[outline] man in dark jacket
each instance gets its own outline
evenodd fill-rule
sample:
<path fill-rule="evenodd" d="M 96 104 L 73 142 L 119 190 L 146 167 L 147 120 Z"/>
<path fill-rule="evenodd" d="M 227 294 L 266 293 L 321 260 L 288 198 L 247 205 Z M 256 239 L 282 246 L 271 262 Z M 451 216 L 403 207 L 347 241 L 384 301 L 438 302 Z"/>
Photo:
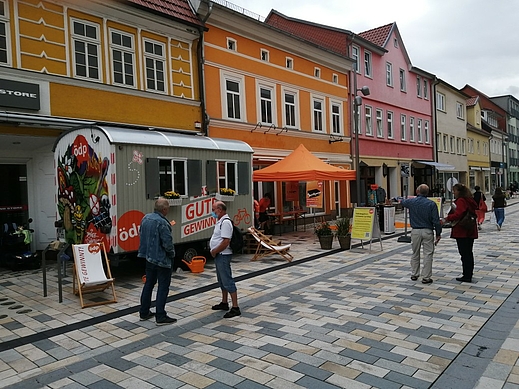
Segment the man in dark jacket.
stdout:
<path fill-rule="evenodd" d="M 157 325 L 162 325 L 176 323 L 176 319 L 168 317 L 165 311 L 165 305 L 169 292 L 169 288 L 171 281 L 172 265 L 175 255 L 175 251 L 172 236 L 172 228 L 170 222 L 166 219 L 169 209 L 168 199 L 160 198 L 155 203 L 155 211 L 146 215 L 142 220 L 140 227 L 140 243 L 137 256 L 146 259 L 146 281 L 141 294 L 140 320 L 146 320 L 155 317 Z M 152 293 L 154 286 L 158 281 L 158 288 L 156 298 L 156 314 L 150 311 Z"/>

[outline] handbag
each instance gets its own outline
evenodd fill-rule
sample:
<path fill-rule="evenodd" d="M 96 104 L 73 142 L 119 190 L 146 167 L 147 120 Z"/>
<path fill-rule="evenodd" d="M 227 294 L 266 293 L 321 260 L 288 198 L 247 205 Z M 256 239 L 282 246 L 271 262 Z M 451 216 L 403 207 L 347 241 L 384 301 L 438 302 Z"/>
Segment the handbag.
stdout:
<path fill-rule="evenodd" d="M 468 231 L 472 231 L 476 227 L 477 219 L 477 215 L 469 210 L 467 210 L 463 216 L 456 224 Z"/>

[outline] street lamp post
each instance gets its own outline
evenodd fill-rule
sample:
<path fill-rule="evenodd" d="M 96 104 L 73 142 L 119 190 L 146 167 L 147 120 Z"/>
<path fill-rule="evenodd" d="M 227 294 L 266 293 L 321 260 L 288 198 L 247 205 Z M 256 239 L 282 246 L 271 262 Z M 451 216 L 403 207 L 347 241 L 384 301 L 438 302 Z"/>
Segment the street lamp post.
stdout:
<path fill-rule="evenodd" d="M 354 93 L 355 95 L 353 103 L 354 111 L 354 121 L 355 143 L 355 158 L 356 180 L 356 187 L 357 207 L 360 203 L 361 192 L 360 183 L 360 163 L 359 140 L 359 108 L 362 104 L 362 97 L 357 95 L 358 92 L 360 92 L 365 96 L 369 95 L 370 91 L 368 87 L 364 86 L 358 90 L 357 85 L 357 74 L 355 69 L 353 70 L 354 80 Z"/>

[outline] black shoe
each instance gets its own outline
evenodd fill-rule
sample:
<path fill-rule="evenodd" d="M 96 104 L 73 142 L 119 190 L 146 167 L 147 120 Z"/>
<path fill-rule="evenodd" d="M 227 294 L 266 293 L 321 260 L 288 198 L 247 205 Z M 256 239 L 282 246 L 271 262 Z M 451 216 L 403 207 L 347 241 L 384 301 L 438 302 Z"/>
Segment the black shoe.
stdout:
<path fill-rule="evenodd" d="M 424 278 L 423 280 L 422 278 L 422 284 L 430 284 L 434 281 L 432 279 L 428 279 Z"/>
<path fill-rule="evenodd" d="M 411 276 L 411 280 L 414 281 L 415 281 L 419 278 L 416 276 Z"/>
<path fill-rule="evenodd" d="M 157 319 L 156 321 L 156 325 L 158 326 L 162 325 L 173 324 L 177 322 L 177 319 L 175 319 L 167 316 L 161 319 Z"/>
<path fill-rule="evenodd" d="M 229 305 L 230 304 L 221 302 L 221 303 L 212 306 L 212 310 L 223 310 L 228 311 L 229 309 Z"/>
<path fill-rule="evenodd" d="M 241 311 L 240 311 L 239 307 L 233 307 L 222 317 L 227 318 L 231 318 L 236 316 L 240 316 L 241 315 Z"/>
<path fill-rule="evenodd" d="M 456 280 L 460 282 L 472 283 L 472 280 L 468 278 L 460 277 L 456 278 Z"/>
<path fill-rule="evenodd" d="M 150 311 L 147 315 L 143 316 L 140 316 L 140 321 L 145 321 L 150 319 L 154 317 L 155 317 L 155 313 L 154 313 Z"/>

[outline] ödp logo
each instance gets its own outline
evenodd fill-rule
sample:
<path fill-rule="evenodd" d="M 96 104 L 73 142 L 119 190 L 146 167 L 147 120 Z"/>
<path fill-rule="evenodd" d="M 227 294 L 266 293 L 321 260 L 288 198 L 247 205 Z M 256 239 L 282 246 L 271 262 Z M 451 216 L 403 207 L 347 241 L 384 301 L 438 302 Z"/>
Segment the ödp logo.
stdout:
<path fill-rule="evenodd" d="M 133 210 L 125 213 L 120 217 L 117 224 L 118 238 L 118 243 L 119 247 L 126 251 L 133 251 L 138 250 L 139 244 L 139 234 L 140 224 L 145 214 L 137 210 Z"/>
<path fill-rule="evenodd" d="M 93 254 L 97 254 L 100 250 L 100 245 L 97 243 L 92 243 L 94 244 L 89 244 L 88 249 L 89 252 Z"/>
<path fill-rule="evenodd" d="M 82 163 L 83 162 L 88 160 L 88 150 L 89 146 L 87 141 L 85 137 L 82 135 L 80 135 L 76 137 L 72 146 L 72 154 L 77 158 L 78 164 L 78 165 Z"/>

